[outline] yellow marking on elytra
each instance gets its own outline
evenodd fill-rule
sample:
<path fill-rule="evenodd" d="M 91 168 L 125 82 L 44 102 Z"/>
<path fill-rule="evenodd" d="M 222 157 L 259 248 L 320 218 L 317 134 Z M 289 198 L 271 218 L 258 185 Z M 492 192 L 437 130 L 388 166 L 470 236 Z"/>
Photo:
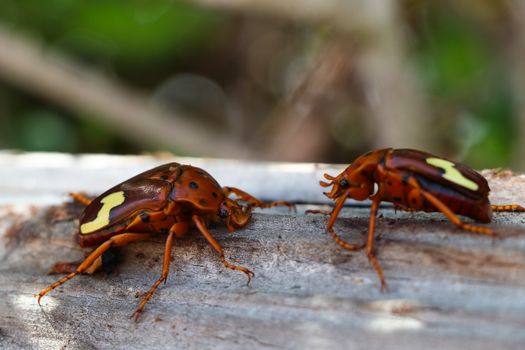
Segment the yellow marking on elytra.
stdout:
<path fill-rule="evenodd" d="M 444 178 L 456 184 L 471 190 L 473 191 L 477 191 L 479 187 L 477 183 L 467 178 L 459 171 L 455 168 L 455 164 L 447 160 L 442 159 L 438 158 L 427 158 L 426 161 L 429 164 L 444 170 L 443 178 Z"/>
<path fill-rule="evenodd" d="M 120 192 L 115 192 L 101 199 L 102 206 L 98 212 L 96 218 L 89 222 L 85 223 L 80 226 L 80 234 L 88 234 L 97 230 L 109 224 L 110 218 L 109 219 L 110 210 L 116 207 L 121 204 L 125 201 L 124 191 L 118 191 Z"/>

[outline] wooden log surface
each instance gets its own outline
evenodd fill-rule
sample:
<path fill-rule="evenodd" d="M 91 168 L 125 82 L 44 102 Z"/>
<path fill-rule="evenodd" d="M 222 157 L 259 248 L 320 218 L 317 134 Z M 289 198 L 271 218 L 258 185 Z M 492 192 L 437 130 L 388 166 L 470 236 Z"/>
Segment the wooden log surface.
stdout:
<path fill-rule="evenodd" d="M 220 225 L 212 226 L 211 230 L 232 262 L 248 267 L 257 274 L 249 287 L 242 273 L 225 269 L 210 246 L 196 231 L 177 241 L 173 249 L 170 276 L 147 305 L 139 323 L 130 318 L 142 295 L 160 274 L 164 244 L 163 235 L 119 248 L 120 262 L 112 272 L 78 276 L 44 297 L 40 307 L 34 295 L 61 276 L 47 274 L 56 261 L 80 261 L 89 250 L 79 249 L 75 238 L 81 206 L 66 203 L 65 192 L 80 190 L 95 194 L 147 168 L 173 159 L 165 157 L 72 156 L 56 154 L 0 154 L 0 349 L 129 349 L 156 348 L 205 349 L 410 349 L 433 348 L 460 349 L 524 349 L 525 342 L 525 214 L 497 213 L 491 226 L 503 237 L 499 241 L 456 230 L 441 214 L 405 213 L 386 207 L 381 209 L 377 227 L 377 253 L 390 289 L 382 293 L 374 270 L 363 252 L 348 252 L 336 245 L 324 230 L 327 219 L 319 215 L 304 215 L 304 210 L 324 201 L 317 181 L 324 170 L 336 174 L 342 167 L 316 164 L 250 163 L 223 160 L 175 159 L 204 167 L 224 185 L 238 186 L 266 199 L 283 198 L 303 202 L 295 213 L 284 209 L 258 210 L 247 227 L 230 234 Z M 514 202 L 525 205 L 525 176 L 503 171 L 484 171 L 492 189 L 492 203 Z M 363 241 L 367 229 L 368 207 L 347 206 L 335 227 L 347 241 Z"/>

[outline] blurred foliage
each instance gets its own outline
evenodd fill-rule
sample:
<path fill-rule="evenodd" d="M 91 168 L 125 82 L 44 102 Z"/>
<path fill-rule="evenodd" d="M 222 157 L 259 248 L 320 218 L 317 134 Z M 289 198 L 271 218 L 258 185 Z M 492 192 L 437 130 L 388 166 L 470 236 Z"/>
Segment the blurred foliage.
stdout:
<path fill-rule="evenodd" d="M 155 85 L 161 79 L 202 52 L 216 43 L 226 16 L 170 0 L 142 1 L 116 1 L 94 0 L 89 1 L 59 0 L 40 1 L 36 0 L 21 0 L 3 3 L 0 20 L 5 25 L 46 42 L 46 46 L 51 50 L 65 53 L 86 64 L 139 86 Z M 79 152 L 130 153 L 140 151 L 139 147 L 120 139 L 102 125 L 95 125 L 85 119 L 72 119 L 68 113 L 56 106 L 47 105 L 20 91 L 3 88 L 0 92 L 1 98 L 7 104 L 0 111 L 0 147 L 28 150 Z"/>
<path fill-rule="evenodd" d="M 516 124 L 512 93 L 508 73 L 505 69 L 505 57 L 501 57 L 502 49 L 497 47 L 498 33 L 490 33 L 490 27 L 500 23 L 490 23 L 487 18 L 473 16 L 463 8 L 455 8 L 448 3 L 427 8 L 427 13 L 422 19 L 421 31 L 415 53 L 419 62 L 421 78 L 433 99 L 435 110 L 442 111 L 435 116 L 441 119 L 439 125 L 446 125 L 440 130 L 443 135 L 444 145 L 449 144 L 455 149 L 459 149 L 466 162 L 477 168 L 506 166 L 510 164 L 511 150 L 515 145 L 517 136 L 515 132 Z"/>
<path fill-rule="evenodd" d="M 169 0 L 135 1 L 96 0 L 86 1 L 64 0 L 19 0 L 3 3 L 0 19 L 3 24 L 44 41 L 50 50 L 57 50 L 130 84 L 155 91 L 177 73 L 188 73 L 207 77 L 224 89 L 228 104 L 227 113 L 253 111 L 253 120 L 259 120 L 258 115 L 270 113 L 285 91 L 277 89 L 275 81 L 265 80 L 250 65 L 250 45 L 257 40 L 266 42 L 264 49 L 273 53 L 271 45 L 285 47 L 266 61 L 259 57 L 254 62 L 267 64 L 268 75 L 293 76 L 297 67 L 294 63 L 307 59 L 311 52 L 301 48 L 290 50 L 298 41 L 305 42 L 304 48 L 318 47 L 319 34 L 305 39 L 304 31 L 290 30 L 280 22 L 248 20 L 241 28 L 240 15 L 231 16 Z M 443 153 L 461 158 L 476 168 L 507 166 L 511 163 L 509 150 L 516 146 L 516 115 L 513 92 L 503 52 L 507 13 L 503 0 L 487 4 L 465 0 L 437 2 L 406 0 L 401 2 L 412 58 L 417 64 L 421 86 L 426 90 L 437 131 L 441 136 Z M 112 131 L 81 118 L 74 118 L 67 112 L 14 89 L 0 85 L 0 147 L 28 150 L 125 153 L 141 151 L 140 147 L 116 137 Z M 334 127 L 332 139 L 344 156 L 327 154 L 325 161 L 349 159 L 368 145 L 356 145 L 354 141 L 360 134 L 355 122 L 342 120 Z M 251 130 L 249 123 L 229 116 L 228 125 L 247 124 L 245 130 Z M 356 135 L 346 142 L 345 135 Z"/>

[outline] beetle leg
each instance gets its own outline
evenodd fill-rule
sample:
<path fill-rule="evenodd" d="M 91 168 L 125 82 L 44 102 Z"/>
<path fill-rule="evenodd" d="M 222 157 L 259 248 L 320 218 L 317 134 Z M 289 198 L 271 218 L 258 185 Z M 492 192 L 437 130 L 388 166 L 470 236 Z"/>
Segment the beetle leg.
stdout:
<path fill-rule="evenodd" d="M 332 212 L 328 223 L 326 229 L 331 236 L 335 242 L 345 249 L 353 251 L 362 249 L 366 246 L 364 244 L 356 245 L 348 243 L 342 240 L 333 229 L 333 225 L 334 225 L 338 215 L 344 204 L 347 197 L 344 193 L 337 201 L 335 206 Z"/>
<path fill-rule="evenodd" d="M 472 232 L 489 236 L 496 236 L 492 229 L 473 225 L 462 222 L 445 204 L 436 197 L 430 193 L 424 190 L 420 189 L 420 193 L 437 209 L 445 215 L 453 224 L 462 229 Z"/>
<path fill-rule="evenodd" d="M 309 209 L 305 211 L 305 214 L 320 214 L 324 215 L 329 216 L 332 214 L 332 211 L 328 210 L 321 210 L 313 209 Z"/>
<path fill-rule="evenodd" d="M 75 271 L 67 275 L 58 281 L 52 284 L 43 290 L 38 294 L 38 301 L 39 305 L 42 297 L 49 292 L 61 285 L 75 276 L 85 271 L 91 267 L 100 256 L 112 246 L 118 246 L 125 245 L 131 242 L 139 240 L 145 239 L 150 236 L 149 234 L 135 233 L 124 233 L 112 237 L 103 243 L 99 246 L 77 267 Z"/>
<path fill-rule="evenodd" d="M 133 229 L 134 226 L 150 222 L 153 222 L 158 220 L 166 216 L 166 214 L 162 211 L 151 212 L 143 211 L 143 212 L 136 215 L 134 219 L 126 226 L 126 229 Z"/>
<path fill-rule="evenodd" d="M 193 221 L 201 233 L 212 246 L 220 255 L 220 259 L 224 266 L 230 269 L 241 271 L 247 275 L 248 280 L 247 284 L 249 284 L 253 276 L 254 278 L 254 273 L 248 269 L 242 266 L 233 265 L 226 260 L 223 251 L 221 247 L 202 222 L 200 217 L 197 215 L 193 215 L 192 218 Z"/>
<path fill-rule="evenodd" d="M 77 192 L 72 192 L 68 194 L 72 199 L 78 202 L 87 206 L 91 203 L 92 199 L 88 197 L 81 193 Z"/>
<path fill-rule="evenodd" d="M 291 210 L 295 210 L 295 205 L 287 201 L 282 200 L 270 202 L 271 203 L 266 203 L 239 189 L 234 187 L 223 187 L 222 189 L 224 193 L 227 197 L 233 194 L 243 201 L 248 202 L 250 207 L 268 208 L 276 206 L 287 206 Z"/>
<path fill-rule="evenodd" d="M 525 212 L 525 207 L 519 205 L 513 204 L 509 204 L 511 205 L 491 205 L 492 210 L 496 212 Z"/>
<path fill-rule="evenodd" d="M 375 224 L 379 205 L 381 201 L 378 197 L 374 197 L 371 206 L 368 233 L 366 248 L 367 248 L 367 255 L 369 259 L 373 265 L 376 271 L 380 281 L 381 285 L 381 291 L 386 291 L 387 287 L 383 272 L 375 256 L 373 247 L 375 235 Z"/>
<path fill-rule="evenodd" d="M 180 223 L 176 223 L 171 227 L 166 241 L 164 254 L 163 267 L 161 275 L 152 286 L 143 298 L 141 302 L 137 308 L 131 316 L 135 318 L 135 321 L 138 321 L 139 315 L 143 310 L 146 304 L 150 299 L 158 287 L 162 282 L 166 282 L 169 271 L 169 267 L 171 254 L 171 250 L 174 236 L 178 235 L 180 230 L 187 230 L 188 225 L 180 225 Z"/>

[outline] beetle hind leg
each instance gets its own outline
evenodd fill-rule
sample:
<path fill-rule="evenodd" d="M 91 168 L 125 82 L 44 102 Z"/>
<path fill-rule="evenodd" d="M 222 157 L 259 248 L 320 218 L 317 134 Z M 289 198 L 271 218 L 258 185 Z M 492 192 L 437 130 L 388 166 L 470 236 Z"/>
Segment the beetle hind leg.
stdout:
<path fill-rule="evenodd" d="M 223 192 L 227 197 L 233 194 L 241 200 L 249 203 L 250 208 L 251 207 L 268 208 L 276 206 L 287 206 L 291 210 L 295 210 L 295 205 L 287 201 L 281 200 L 275 201 L 268 203 L 264 202 L 245 192 L 237 188 L 233 187 L 223 187 Z"/>
<path fill-rule="evenodd" d="M 492 210 L 496 212 L 525 212 L 525 207 L 515 204 L 510 204 L 508 205 L 491 205 Z"/>
<path fill-rule="evenodd" d="M 86 206 L 88 206 L 92 201 L 93 200 L 82 193 L 78 192 L 72 192 L 68 194 L 72 199 Z"/>
<path fill-rule="evenodd" d="M 133 233 L 124 233 L 112 237 L 103 243 L 99 246 L 78 266 L 74 272 L 72 272 L 58 281 L 50 285 L 41 291 L 38 295 L 38 302 L 40 305 L 40 301 L 44 295 L 63 284 L 69 280 L 77 275 L 82 273 L 89 269 L 102 254 L 107 251 L 110 247 L 114 246 L 118 246 L 127 244 L 133 241 L 141 240 L 149 237 L 149 234 Z"/>
<path fill-rule="evenodd" d="M 305 211 L 305 214 L 321 214 L 326 216 L 330 216 L 332 213 L 333 212 L 329 210 L 315 209 L 309 209 Z"/>
<path fill-rule="evenodd" d="M 460 220 L 458 216 L 440 200 L 437 197 L 430 193 L 421 189 L 420 190 L 421 195 L 429 202 L 438 210 L 446 216 L 453 224 L 462 229 L 471 232 L 488 236 L 496 237 L 497 236 L 492 229 L 485 227 L 478 226 L 466 223 Z"/>

